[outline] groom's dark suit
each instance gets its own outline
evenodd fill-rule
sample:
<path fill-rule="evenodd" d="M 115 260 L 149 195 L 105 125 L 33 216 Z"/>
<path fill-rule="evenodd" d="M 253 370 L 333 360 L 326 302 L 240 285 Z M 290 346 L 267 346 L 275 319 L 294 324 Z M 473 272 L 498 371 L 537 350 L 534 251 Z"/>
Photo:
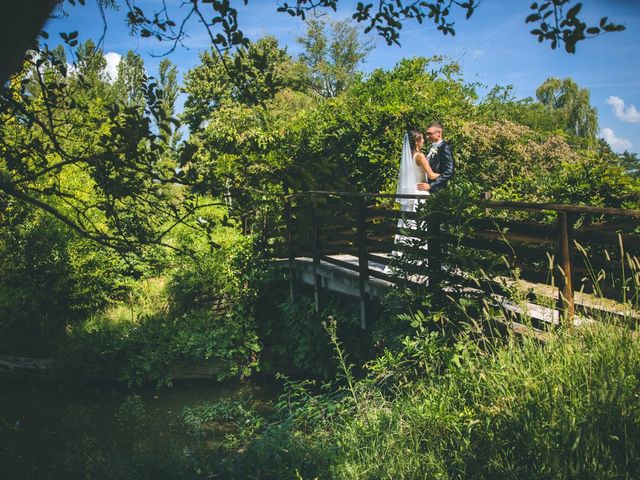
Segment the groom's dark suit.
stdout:
<path fill-rule="evenodd" d="M 437 152 L 428 159 L 430 166 L 435 173 L 440 173 L 440 176 L 434 180 L 429 180 L 430 192 L 435 192 L 443 188 L 447 185 L 448 181 L 452 179 L 454 175 L 454 163 L 452 151 L 450 147 L 446 142 L 442 141 L 437 147 Z"/>

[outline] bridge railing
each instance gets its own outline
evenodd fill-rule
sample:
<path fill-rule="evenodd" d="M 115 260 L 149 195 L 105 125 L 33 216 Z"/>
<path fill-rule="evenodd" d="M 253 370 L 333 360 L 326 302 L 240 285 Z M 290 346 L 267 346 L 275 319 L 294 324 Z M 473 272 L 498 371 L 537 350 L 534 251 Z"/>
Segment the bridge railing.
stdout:
<path fill-rule="evenodd" d="M 572 320 L 576 310 L 576 292 L 586 292 L 637 305 L 640 281 L 640 210 L 555 204 L 481 200 L 472 215 L 455 215 L 429 207 L 437 204 L 436 200 L 427 201 L 414 212 L 401 212 L 394 200 L 400 198 L 418 199 L 423 197 L 390 194 L 311 191 L 285 197 L 284 234 L 272 243 L 278 256 L 288 257 L 292 296 L 295 259 L 303 256 L 312 258 L 315 304 L 319 308 L 321 281 L 318 270 L 323 261 L 358 273 L 363 327 L 366 320 L 366 285 L 371 277 L 395 283 L 408 281 L 421 282 L 431 289 L 481 287 L 492 293 L 505 291 L 505 279 L 512 278 L 555 287 L 548 295 L 554 299 L 563 319 Z M 489 274 L 481 281 L 469 274 L 471 266 Z"/>

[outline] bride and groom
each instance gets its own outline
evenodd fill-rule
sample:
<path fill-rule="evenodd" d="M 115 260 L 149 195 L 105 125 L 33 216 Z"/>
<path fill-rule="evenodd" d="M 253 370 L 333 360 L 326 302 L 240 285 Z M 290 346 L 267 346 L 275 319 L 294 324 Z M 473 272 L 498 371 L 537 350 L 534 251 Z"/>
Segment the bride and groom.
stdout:
<path fill-rule="evenodd" d="M 422 151 L 425 141 L 425 136 L 418 129 L 413 129 L 405 134 L 398 178 L 397 195 L 410 195 L 410 198 L 396 198 L 397 202 L 401 204 L 401 211 L 412 212 L 416 211 L 420 203 L 426 201 L 425 197 L 445 187 L 454 176 L 454 162 L 451 148 L 443 139 L 443 129 L 441 123 L 431 123 L 426 130 L 426 136 L 430 144 L 426 156 Z M 395 235 L 394 244 L 414 245 L 418 244 L 420 248 L 427 250 L 426 242 L 403 235 Z M 408 220 L 401 218 L 396 226 L 400 229 L 417 229 L 418 225 L 414 220 Z M 402 258 L 402 253 L 394 250 L 391 257 Z M 387 265 L 383 271 L 390 274 L 393 270 Z M 425 264 L 421 260 L 418 264 Z"/>
<path fill-rule="evenodd" d="M 405 134 L 398 178 L 397 194 L 420 196 L 425 196 L 444 188 L 454 175 L 454 164 L 452 151 L 450 147 L 443 139 L 443 129 L 440 123 L 431 123 L 426 130 L 426 136 L 430 144 L 426 156 L 422 151 L 426 139 L 420 130 L 413 129 Z M 397 200 L 402 206 L 402 211 L 414 211 L 419 203 L 417 198 L 410 199 L 398 198 Z"/>

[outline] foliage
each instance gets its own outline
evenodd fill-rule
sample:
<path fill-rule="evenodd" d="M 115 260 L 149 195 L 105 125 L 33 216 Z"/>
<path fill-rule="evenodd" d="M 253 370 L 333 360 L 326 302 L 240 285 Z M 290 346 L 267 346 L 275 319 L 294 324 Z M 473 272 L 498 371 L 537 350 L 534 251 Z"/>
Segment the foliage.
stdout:
<path fill-rule="evenodd" d="M 496 85 L 489 91 L 478 105 L 478 122 L 484 122 L 493 123 L 503 121 L 508 121 L 531 128 L 532 130 L 556 133 L 566 131 L 565 124 L 565 119 L 561 117 L 561 112 L 556 109 L 545 108 L 542 104 L 529 97 L 524 99 L 517 99 L 514 94 L 512 85 L 502 86 Z"/>
<path fill-rule="evenodd" d="M 38 357 L 51 355 L 63 337 L 68 326 L 76 325 L 90 314 L 125 298 L 132 290 L 134 278 L 147 274 L 153 268 L 149 265 L 137 264 L 130 259 L 113 255 L 106 251 L 97 249 L 93 243 L 77 235 L 43 212 L 7 198 L 0 230 L 0 256 L 2 263 L 0 270 L 0 347 L 5 354 L 29 355 Z"/>
<path fill-rule="evenodd" d="M 247 401 L 236 401 L 224 399 L 214 403 L 209 403 L 193 407 L 185 407 L 182 412 L 182 420 L 190 433 L 204 441 L 216 439 L 222 443 L 225 450 L 229 453 L 235 451 L 244 445 L 264 428 L 264 418 L 256 413 Z"/>
<path fill-rule="evenodd" d="M 154 381 L 158 385 L 170 384 L 174 376 L 189 372 L 194 365 L 209 365 L 209 375 L 222 379 L 232 377 L 246 377 L 259 367 L 258 356 L 261 346 L 256 333 L 254 304 L 265 268 L 257 254 L 251 238 L 236 241 L 231 247 L 218 249 L 190 263 L 185 262 L 176 268 L 162 299 L 156 297 L 148 310 L 115 322 L 104 316 L 97 316 L 92 320 L 69 329 L 61 355 L 71 380 L 88 381 L 118 379 L 132 386 Z"/>
<path fill-rule="evenodd" d="M 555 109 L 560 111 L 565 120 L 566 129 L 575 136 L 586 139 L 589 145 L 593 145 L 598 129 L 597 110 L 590 105 L 590 94 L 588 89 L 579 87 L 570 77 L 561 81 L 559 78 L 549 78 L 536 89 L 536 96 L 542 105 L 549 109 Z"/>
<path fill-rule="evenodd" d="M 552 49 L 556 49 L 560 43 L 564 43 L 565 49 L 568 53 L 575 53 L 577 43 L 587 38 L 592 38 L 607 32 L 623 31 L 626 27 L 608 22 L 608 17 L 602 17 L 597 26 L 588 26 L 577 17 L 583 7 L 581 2 L 575 4 L 564 13 L 564 8 L 572 3 L 571 0 L 553 0 L 539 4 L 535 1 L 529 8 L 534 12 L 527 17 L 526 23 L 539 22 L 539 27 L 530 32 L 538 38 L 538 42 L 549 41 Z"/>
<path fill-rule="evenodd" d="M 220 53 L 233 47 L 246 46 L 249 42 L 240 27 L 235 6 L 238 2 L 226 1 L 193 2 L 187 10 L 175 16 L 165 7 L 146 14 L 140 7 L 126 2 L 127 22 L 133 32 L 143 37 L 153 37 L 173 44 L 172 51 L 187 35 L 187 22 L 192 17 L 202 24 L 208 35 L 214 48 Z M 420 24 L 431 23 L 444 35 L 455 35 L 454 22 L 451 18 L 455 12 L 463 13 L 468 20 L 482 3 L 475 0 L 464 2 L 453 0 L 446 2 L 441 0 L 420 2 L 400 0 L 383 0 L 375 3 L 357 2 L 351 17 L 357 22 L 365 25 L 365 34 L 373 30 L 384 39 L 388 45 L 400 44 L 400 32 L 405 24 L 414 21 Z M 608 22 L 608 17 L 602 17 L 597 25 L 588 25 L 578 17 L 583 3 L 570 0 L 553 0 L 542 4 L 534 3 L 530 7 L 533 12 L 526 19 L 526 23 L 539 22 L 539 27 L 530 32 L 537 37 L 539 42 L 549 41 L 552 50 L 564 43 L 566 52 L 573 53 L 578 42 L 609 32 L 625 31 L 625 26 Z M 336 0 L 321 0 L 313 2 L 306 0 L 297 0 L 292 3 L 286 2 L 277 4 L 277 11 L 304 19 L 311 14 L 329 10 L 336 11 L 340 2 Z M 76 5 L 76 0 L 67 0 L 72 5 Z M 114 1 L 112 7 L 117 8 L 118 3 Z M 205 8 L 209 2 L 211 9 Z"/>
<path fill-rule="evenodd" d="M 453 343 L 441 334 L 418 328 L 414 337 L 405 341 L 402 349 L 389 353 L 369 365 L 371 377 L 354 384 L 355 400 L 348 395 L 337 401 L 335 396 L 309 394 L 305 403 L 289 405 L 284 412 L 287 420 L 264 431 L 247 450 L 238 478 L 284 478 L 293 476 L 343 478 L 615 478 L 635 475 L 640 467 L 639 433 L 640 407 L 636 393 L 640 357 L 636 338 L 627 330 L 601 325 L 587 328 L 576 336 L 558 333 L 544 346 L 530 339 L 494 343 L 489 350 L 477 348 L 477 343 L 462 335 Z M 395 387 L 382 396 L 378 384 L 383 378 Z"/>
<path fill-rule="evenodd" d="M 63 48 L 31 52 L 22 71 L 15 75 L 0 95 L 0 113 L 3 117 L 0 168 L 0 192 L 4 196 L 45 211 L 82 236 L 120 252 L 142 252 L 147 246 L 162 244 L 174 225 L 185 221 L 198 207 L 191 192 L 180 187 L 176 155 L 166 152 L 170 145 L 162 134 L 153 132 L 154 127 L 164 131 L 172 120 L 166 91 L 159 91 L 156 82 L 144 72 L 141 59 L 130 53 L 121 64 L 118 79 L 112 85 L 104 74 L 104 55 L 90 40 L 79 46 L 73 69 L 68 68 Z"/>
<path fill-rule="evenodd" d="M 356 80 L 351 88 L 338 97 L 319 102 L 303 92 L 284 90 L 263 106 L 251 107 L 236 103 L 216 110 L 211 116 L 206 127 L 195 133 L 189 141 L 195 149 L 192 167 L 203 178 L 217 186 L 228 185 L 232 211 L 237 215 L 255 209 L 256 200 L 263 198 L 265 190 L 275 193 L 314 189 L 384 191 L 392 188 L 398 160 L 388 152 L 399 151 L 403 131 L 410 127 L 423 124 L 434 118 L 445 119 L 454 136 L 458 124 L 472 112 L 473 88 L 460 82 L 458 67 L 435 59 L 403 60 L 393 71 L 376 70 L 369 78 Z M 254 191 L 237 191 L 233 185 L 251 186 Z"/>
<path fill-rule="evenodd" d="M 621 166 L 631 175 L 635 177 L 640 176 L 640 159 L 637 154 L 627 151 L 626 151 L 619 155 L 619 161 Z"/>
<path fill-rule="evenodd" d="M 357 68 L 364 60 L 372 48 L 371 44 L 362 42 L 358 37 L 357 29 L 345 21 L 335 22 L 330 25 L 329 36 L 326 32 L 328 26 L 326 21 L 314 18 L 307 21 L 307 30 L 306 35 L 297 39 L 304 50 L 300 55 L 300 60 L 305 67 L 305 75 L 310 89 L 325 98 L 334 97 L 347 88 L 357 73 Z"/>
<path fill-rule="evenodd" d="M 477 184 L 481 190 L 491 192 L 492 198 L 519 201 L 548 202 L 618 207 L 625 204 L 628 209 L 639 203 L 640 184 L 620 167 L 617 159 L 610 149 L 588 150 L 577 150 L 559 133 L 542 132 L 507 120 L 502 120 L 490 124 L 466 123 L 461 129 L 461 141 L 456 152 L 460 160 L 457 165 L 459 177 Z"/>
<path fill-rule="evenodd" d="M 294 303 L 286 299 L 284 289 L 276 293 L 273 289 L 276 283 L 269 292 L 269 297 L 262 307 L 263 312 L 259 318 L 260 336 L 265 346 L 263 363 L 266 370 L 272 372 L 285 372 L 292 375 L 304 375 L 317 377 L 330 378 L 335 375 L 336 365 L 332 358 L 332 352 L 327 342 L 322 340 L 326 335 L 319 319 L 328 316 L 340 318 L 340 337 L 346 340 L 349 351 L 359 361 L 371 356 L 369 335 L 361 330 L 358 308 L 351 299 L 323 292 L 322 310 L 319 314 L 314 311 L 313 297 L 303 291 L 298 291 Z"/>
<path fill-rule="evenodd" d="M 201 64 L 186 73 L 184 91 L 190 95 L 186 101 L 183 117 L 192 131 L 197 131 L 210 117 L 215 111 L 230 104 L 251 106 L 260 105 L 273 98 L 276 93 L 300 81 L 294 77 L 295 66 L 285 49 L 280 48 L 275 37 L 264 37 L 257 42 L 232 54 L 228 53 L 221 57 L 211 51 L 200 54 Z"/>

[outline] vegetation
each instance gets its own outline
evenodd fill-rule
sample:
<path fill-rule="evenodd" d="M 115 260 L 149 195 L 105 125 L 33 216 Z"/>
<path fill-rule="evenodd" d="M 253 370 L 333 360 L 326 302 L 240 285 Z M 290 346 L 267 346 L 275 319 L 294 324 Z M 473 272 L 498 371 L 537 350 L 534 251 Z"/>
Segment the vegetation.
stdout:
<path fill-rule="evenodd" d="M 640 364 L 638 336 L 622 327 L 600 323 L 572 332 L 554 333 L 543 346 L 532 338 L 480 339 L 474 328 L 458 330 L 436 328 L 428 318 L 418 313 L 398 318 L 412 332 L 367 365 L 365 378 L 355 379 L 335 333 L 336 324 L 328 321 L 325 339 L 334 345 L 339 376 L 320 388 L 311 381 L 287 381 L 274 411 L 266 411 L 244 400 L 226 400 L 190 405 L 159 420 L 161 434 L 143 435 L 150 427 L 148 404 L 135 395 L 126 400 L 112 416 L 110 430 L 100 431 L 90 410 L 70 407 L 62 420 L 66 443 L 54 446 L 56 453 L 51 478 L 110 478 L 118 471 L 118 478 L 205 478 L 214 475 L 232 478 L 635 478 L 640 468 L 639 434 L 640 402 L 637 395 Z M 119 432 L 114 438 L 105 434 Z"/>
<path fill-rule="evenodd" d="M 638 420 L 640 408 L 636 394 L 639 364 L 637 340 L 630 332 L 607 326 L 588 328 L 576 335 L 559 334 L 543 346 L 532 340 L 512 340 L 480 349 L 474 336 L 462 335 L 452 344 L 446 332 L 438 333 L 425 328 L 425 319 L 419 315 L 410 319 L 417 325 L 416 335 L 403 340 L 401 349 L 387 352 L 368 366 L 369 375 L 361 381 L 343 383 L 339 394 L 317 395 L 299 385 L 292 385 L 283 406 L 283 421 L 259 435 L 242 460 L 238 478 L 295 478 L 296 474 L 304 478 L 520 478 L 608 478 L 633 477 L 640 467 Z M 350 378 L 348 369 L 342 373 Z"/>

